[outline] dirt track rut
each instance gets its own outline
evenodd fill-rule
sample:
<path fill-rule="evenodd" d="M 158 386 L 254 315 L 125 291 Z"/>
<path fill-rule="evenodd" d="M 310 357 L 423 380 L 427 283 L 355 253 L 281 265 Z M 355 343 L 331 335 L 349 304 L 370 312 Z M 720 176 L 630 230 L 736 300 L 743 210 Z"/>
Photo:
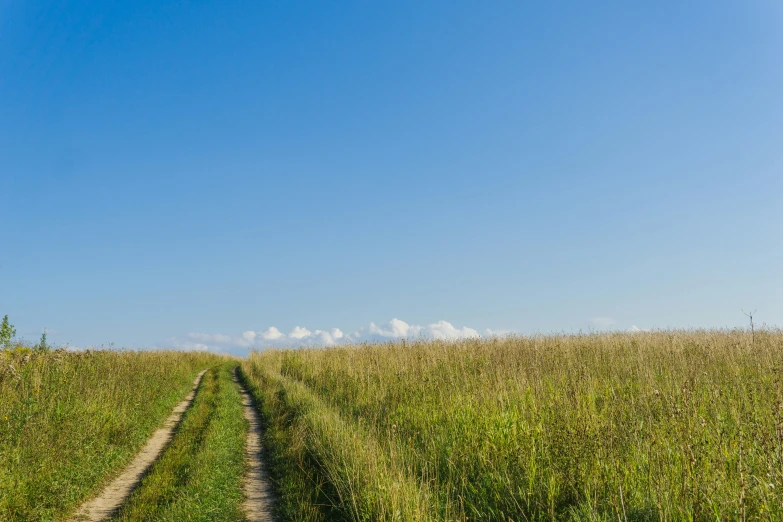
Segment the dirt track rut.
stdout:
<path fill-rule="evenodd" d="M 248 522 L 270 522 L 274 521 L 273 512 L 274 497 L 267 474 L 262 461 L 262 453 L 260 422 L 258 414 L 253 404 L 251 397 L 238 378 L 238 368 L 235 368 L 233 376 L 241 395 L 245 418 L 249 424 L 245 449 L 248 471 L 245 477 L 243 488 L 246 498 L 243 508 L 247 517 Z"/>

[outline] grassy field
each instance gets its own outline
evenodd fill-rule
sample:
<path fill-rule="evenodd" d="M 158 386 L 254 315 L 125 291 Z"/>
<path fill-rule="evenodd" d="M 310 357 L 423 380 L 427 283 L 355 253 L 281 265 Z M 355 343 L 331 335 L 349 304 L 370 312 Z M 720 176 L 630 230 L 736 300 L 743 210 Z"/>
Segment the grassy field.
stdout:
<path fill-rule="evenodd" d="M 265 437 L 273 479 L 281 498 L 279 507 L 282 520 L 299 521 L 449 520 L 474 521 L 603 520 L 783 520 L 783 331 L 704 331 L 675 331 L 648 333 L 534 337 L 452 343 L 433 342 L 255 353 L 241 365 L 244 375 L 257 400 L 266 425 Z"/>
<path fill-rule="evenodd" d="M 243 498 L 241 482 L 244 471 L 244 447 L 246 427 L 238 391 L 230 373 L 237 363 L 229 362 L 210 370 L 204 377 L 192 406 L 187 412 L 172 441 L 113 520 L 126 522 L 139 521 L 200 521 L 211 522 L 244 520 L 241 505 Z"/>
<path fill-rule="evenodd" d="M 171 410 L 187 393 L 199 369 L 222 363 L 225 359 L 204 353 L 91 351 L 74 353 L 62 351 L 40 352 L 19 348 L 13 350 L 0 350 L 0 520 L 56 520 L 73 511 L 80 502 L 97 491 L 131 459 Z"/>

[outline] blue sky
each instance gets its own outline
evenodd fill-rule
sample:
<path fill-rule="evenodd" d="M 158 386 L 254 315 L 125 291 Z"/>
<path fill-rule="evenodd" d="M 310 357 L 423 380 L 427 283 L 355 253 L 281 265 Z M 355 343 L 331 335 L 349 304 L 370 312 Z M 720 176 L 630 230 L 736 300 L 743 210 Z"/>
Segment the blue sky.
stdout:
<path fill-rule="evenodd" d="M 740 309 L 758 309 L 757 320 L 779 326 L 783 314 L 783 6 L 777 1 L 609 2 L 167 2 L 49 2 L 0 0 L 0 314 L 9 313 L 21 336 L 34 341 L 45 326 L 54 342 L 86 345 L 208 347 L 240 350 L 266 340 L 282 342 L 353 333 L 363 339 L 406 331 L 451 336 L 506 330 L 527 333 L 603 328 L 732 327 L 746 322 Z"/>

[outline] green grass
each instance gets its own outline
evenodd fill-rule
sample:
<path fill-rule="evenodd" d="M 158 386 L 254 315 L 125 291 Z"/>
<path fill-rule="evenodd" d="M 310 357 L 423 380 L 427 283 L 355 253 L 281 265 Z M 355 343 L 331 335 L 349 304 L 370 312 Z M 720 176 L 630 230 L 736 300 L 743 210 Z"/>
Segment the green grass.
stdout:
<path fill-rule="evenodd" d="M 244 448 L 246 429 L 239 392 L 230 374 L 236 363 L 226 363 L 206 373 L 191 407 L 186 413 L 171 442 L 118 513 L 114 520 L 127 522 L 136 521 L 244 521 L 241 505 L 243 498 L 241 483 L 245 471 Z"/>
<path fill-rule="evenodd" d="M 281 497 L 277 510 L 281 519 L 295 521 L 326 520 L 428 520 L 428 498 L 407 467 L 396 455 L 387 453 L 366 430 L 343 419 L 300 383 L 279 375 L 264 372 L 258 364 L 244 364 L 245 380 L 260 409 L 265 422 L 264 439 L 270 474 Z"/>
<path fill-rule="evenodd" d="M 85 499 L 97 492 L 127 464 L 176 405 L 187 394 L 198 371 L 225 359 L 204 353 L 92 351 L 73 353 L 63 351 L 36 352 L 21 348 L 12 351 L 0 351 L 0 521 L 58 520 L 70 513 Z"/>
<path fill-rule="evenodd" d="M 783 510 L 783 331 L 756 331 L 755 342 L 746 331 L 677 331 L 669 332 L 538 337 L 451 343 L 435 342 L 306 350 L 270 351 L 252 355 L 242 366 L 266 423 L 265 444 L 270 453 L 271 472 L 279 494 L 282 521 L 383 520 L 531 521 L 536 520 L 782 520 Z"/>

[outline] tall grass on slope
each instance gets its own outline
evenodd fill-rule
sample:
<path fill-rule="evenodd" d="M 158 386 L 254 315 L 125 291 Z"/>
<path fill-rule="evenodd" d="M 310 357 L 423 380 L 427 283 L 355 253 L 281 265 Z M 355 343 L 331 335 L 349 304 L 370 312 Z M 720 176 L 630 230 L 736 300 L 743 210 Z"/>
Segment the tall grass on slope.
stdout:
<path fill-rule="evenodd" d="M 0 351 L 0 521 L 54 520 L 68 514 L 82 501 L 96 492 L 125 466 L 146 440 L 188 391 L 198 371 L 221 360 L 209 354 L 172 352 L 131 352 L 93 351 L 70 353 L 63 351 L 37 352 L 22 349 L 14 351 Z"/>
<path fill-rule="evenodd" d="M 372 437 L 368 436 L 362 426 L 346 422 L 305 387 L 254 361 L 258 356 L 252 356 L 250 361 L 241 365 L 244 377 L 261 410 L 265 422 L 264 445 L 271 450 L 271 474 L 280 496 L 278 511 L 282 520 L 309 522 L 333 520 L 381 521 L 426 521 L 431 519 L 428 493 L 410 474 L 410 469 L 392 452 L 384 452 Z"/>
<path fill-rule="evenodd" d="M 678 331 L 648 333 L 537 337 L 451 343 L 438 342 L 309 350 L 273 351 L 252 355 L 249 364 L 256 373 L 275 374 L 286 382 L 296 382 L 351 429 L 361 428 L 368 446 L 384 449 L 381 458 L 397 455 L 421 486 L 431 492 L 434 512 L 440 520 L 512 521 L 548 520 L 783 520 L 783 331 L 756 332 L 755 340 L 745 331 Z M 297 417 L 298 411 L 285 404 L 272 408 L 278 417 Z M 366 490 L 383 489 L 382 479 L 371 478 Z M 371 460 L 375 455 L 357 453 L 349 457 L 355 461 Z M 272 419 L 273 431 L 283 432 L 286 424 Z"/>
<path fill-rule="evenodd" d="M 171 442 L 114 519 L 122 522 L 141 521 L 200 521 L 211 522 L 244 520 L 241 504 L 243 500 L 241 485 L 245 469 L 244 447 L 247 424 L 244 420 L 240 395 L 230 373 L 237 363 L 226 363 L 222 366 L 211 369 L 204 377 L 191 407 L 186 413 Z"/>

